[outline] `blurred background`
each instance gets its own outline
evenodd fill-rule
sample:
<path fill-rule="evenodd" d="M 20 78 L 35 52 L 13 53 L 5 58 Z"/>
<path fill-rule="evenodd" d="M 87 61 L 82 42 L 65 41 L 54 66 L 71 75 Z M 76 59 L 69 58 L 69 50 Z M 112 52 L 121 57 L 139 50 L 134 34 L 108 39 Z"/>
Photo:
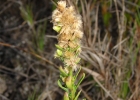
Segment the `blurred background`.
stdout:
<path fill-rule="evenodd" d="M 83 26 L 84 36 L 81 43 L 82 44 L 81 63 L 82 69 L 81 73 L 86 73 L 86 76 L 78 90 L 82 90 L 79 100 L 86 98 L 86 100 L 140 100 L 140 32 L 140 0 L 66 0 L 68 5 L 72 5 L 75 6 L 76 11 L 81 14 L 83 22 Z M 62 62 L 54 58 L 54 54 L 56 49 L 55 44 L 57 44 L 57 34 L 52 28 L 51 15 L 56 6 L 58 0 L 0 0 L 0 100 L 62 100 L 63 95 L 64 91 L 59 88 L 57 84 L 57 80 L 59 79 L 59 71 L 58 69 L 61 64 L 63 66 Z"/>

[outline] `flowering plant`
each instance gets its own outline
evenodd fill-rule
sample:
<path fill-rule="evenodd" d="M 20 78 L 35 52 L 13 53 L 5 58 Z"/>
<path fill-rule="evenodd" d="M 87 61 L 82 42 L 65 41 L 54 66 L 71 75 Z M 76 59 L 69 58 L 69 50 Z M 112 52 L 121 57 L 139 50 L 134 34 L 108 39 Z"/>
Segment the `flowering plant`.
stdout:
<path fill-rule="evenodd" d="M 81 49 L 81 45 L 80 41 L 83 36 L 82 25 L 81 15 L 77 14 L 74 8 L 74 6 L 71 6 L 67 7 L 66 2 L 67 1 L 58 1 L 57 5 L 57 9 L 54 10 L 52 16 L 53 28 L 57 33 L 58 31 L 58 44 L 56 44 L 56 48 L 57 48 L 55 55 L 55 58 L 58 58 L 63 61 L 64 65 L 64 67 L 60 67 L 60 80 L 58 80 L 58 84 L 65 92 L 64 96 L 64 100 L 77 100 L 79 96 L 81 91 L 79 91 L 76 95 L 76 91 L 78 87 L 84 78 L 85 76 L 84 72 L 81 77 L 77 83 L 76 80 L 81 69 L 81 68 L 78 63 L 80 62 L 79 53 L 80 55 Z M 61 85 L 64 84 L 66 85 Z"/>

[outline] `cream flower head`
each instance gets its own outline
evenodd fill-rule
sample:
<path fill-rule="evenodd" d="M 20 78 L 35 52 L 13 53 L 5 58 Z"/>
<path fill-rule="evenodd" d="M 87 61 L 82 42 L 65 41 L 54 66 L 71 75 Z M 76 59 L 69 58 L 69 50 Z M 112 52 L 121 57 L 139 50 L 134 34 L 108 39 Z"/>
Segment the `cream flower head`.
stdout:
<path fill-rule="evenodd" d="M 72 67 L 73 70 L 77 70 L 77 65 L 78 67 L 77 61 L 78 63 L 80 58 L 77 56 L 80 54 L 81 50 L 81 46 L 80 41 L 83 36 L 82 26 L 82 22 L 81 17 L 80 15 L 76 13 L 74 6 L 71 6 L 67 7 L 66 5 L 66 1 L 58 1 L 57 4 L 57 9 L 55 9 L 52 15 L 52 20 L 54 28 L 58 33 L 58 44 L 57 49 L 59 49 L 55 55 L 55 57 L 57 57 L 61 59 L 67 67 Z M 61 52 L 58 56 L 58 51 Z"/>

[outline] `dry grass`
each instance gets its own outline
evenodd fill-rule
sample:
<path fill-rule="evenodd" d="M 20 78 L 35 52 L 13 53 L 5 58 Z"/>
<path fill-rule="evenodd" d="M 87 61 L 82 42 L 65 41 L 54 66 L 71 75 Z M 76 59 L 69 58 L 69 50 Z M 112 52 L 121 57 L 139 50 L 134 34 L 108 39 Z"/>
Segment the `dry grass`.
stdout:
<path fill-rule="evenodd" d="M 140 5 L 139 0 L 72 0 L 67 0 L 68 4 L 74 4 L 77 10 L 82 16 L 83 20 L 83 24 L 84 36 L 82 40 L 82 52 L 80 56 L 82 58 L 81 65 L 83 66 L 83 70 L 86 74 L 86 77 L 81 85 L 78 89 L 82 89 L 82 93 L 79 99 L 85 98 L 88 100 L 140 100 L 140 56 L 139 52 L 140 46 L 140 16 L 137 12 L 137 8 L 139 11 Z M 33 1 L 23 0 L 16 1 L 10 0 L 1 0 L 0 3 L 0 77 L 2 84 L 0 87 L 3 86 L 5 89 L 0 91 L 0 96 L 1 100 L 58 100 L 62 99 L 63 92 L 58 87 L 56 83 L 59 76 L 58 67 L 62 63 L 56 59 L 53 58 L 55 50 L 56 50 L 54 45 L 57 43 L 55 35 L 57 34 L 52 30 L 52 24 L 50 23 L 52 10 L 54 9 L 54 4 L 49 0 L 37 0 Z M 33 29 L 27 22 L 20 14 L 22 12 L 18 9 L 22 6 L 24 8 L 27 4 L 32 5 L 33 23 Z M 43 36 L 45 41 L 41 41 L 42 39 L 38 38 L 42 32 L 43 29 L 46 29 Z M 35 41 L 40 43 L 36 45 Z M 44 22 L 47 22 L 46 27 Z"/>

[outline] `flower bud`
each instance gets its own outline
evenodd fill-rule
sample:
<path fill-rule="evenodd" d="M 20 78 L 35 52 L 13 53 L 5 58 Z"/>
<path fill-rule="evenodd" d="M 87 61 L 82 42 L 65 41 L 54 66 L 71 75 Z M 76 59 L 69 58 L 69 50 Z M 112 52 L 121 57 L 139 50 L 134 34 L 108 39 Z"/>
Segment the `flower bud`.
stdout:
<path fill-rule="evenodd" d="M 66 71 L 62 68 L 62 66 L 59 67 L 60 73 L 63 77 L 66 77 L 68 75 Z"/>
<path fill-rule="evenodd" d="M 61 27 L 59 26 L 53 26 L 53 29 L 57 32 L 59 33 L 61 29 Z"/>
<path fill-rule="evenodd" d="M 70 76 L 69 75 L 66 79 L 66 86 L 70 89 L 74 88 L 73 87 L 72 81 L 72 77 Z"/>
<path fill-rule="evenodd" d="M 61 50 L 57 49 L 56 54 L 57 52 L 57 56 L 59 56 L 59 57 L 63 55 L 61 54 L 63 54 Z"/>

